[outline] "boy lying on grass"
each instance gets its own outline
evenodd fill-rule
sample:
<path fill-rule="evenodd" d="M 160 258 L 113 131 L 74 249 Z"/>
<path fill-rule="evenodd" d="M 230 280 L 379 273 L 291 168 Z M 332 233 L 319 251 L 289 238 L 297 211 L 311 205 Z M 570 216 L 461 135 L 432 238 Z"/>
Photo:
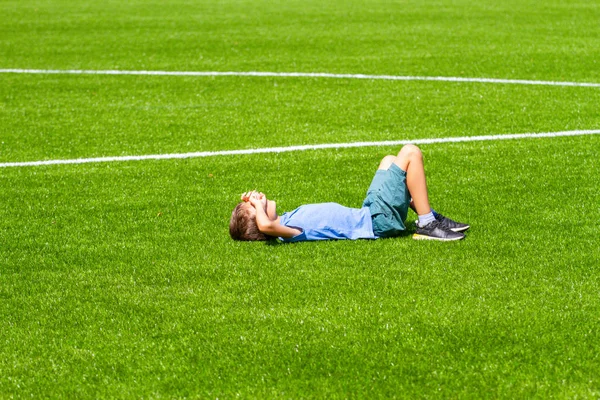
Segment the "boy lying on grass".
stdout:
<path fill-rule="evenodd" d="M 326 203 L 303 205 L 278 217 L 276 210 L 276 202 L 268 200 L 262 192 L 253 191 L 242 194 L 240 203 L 233 210 L 230 222 L 230 235 L 235 240 L 264 240 L 278 238 L 285 242 L 334 239 L 374 239 L 398 236 L 406 229 L 404 224 L 409 207 L 417 213 L 416 232 L 412 238 L 419 240 L 425 239 L 430 240 L 450 241 L 463 239 L 465 235 L 461 232 L 466 231 L 470 226 L 447 218 L 431 209 L 429 202 L 422 153 L 416 145 L 405 145 L 396 156 L 389 155 L 383 158 L 368 190 L 361 209 L 345 207 L 336 203 Z"/>

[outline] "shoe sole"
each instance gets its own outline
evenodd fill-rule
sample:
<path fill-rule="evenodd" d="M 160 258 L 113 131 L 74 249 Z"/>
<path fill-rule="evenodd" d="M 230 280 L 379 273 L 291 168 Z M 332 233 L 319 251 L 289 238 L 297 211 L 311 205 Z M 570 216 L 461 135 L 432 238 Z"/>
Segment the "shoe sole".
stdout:
<path fill-rule="evenodd" d="M 413 239 L 416 240 L 427 240 L 446 241 L 453 241 L 460 240 L 464 239 L 464 235 L 460 237 L 452 238 L 440 238 L 424 235 L 418 234 L 414 233 L 416 234 L 413 234 Z"/>
<path fill-rule="evenodd" d="M 451 228 L 449 229 L 453 231 L 454 232 L 462 232 L 467 230 L 471 227 L 467 225 L 466 227 L 456 228 Z"/>

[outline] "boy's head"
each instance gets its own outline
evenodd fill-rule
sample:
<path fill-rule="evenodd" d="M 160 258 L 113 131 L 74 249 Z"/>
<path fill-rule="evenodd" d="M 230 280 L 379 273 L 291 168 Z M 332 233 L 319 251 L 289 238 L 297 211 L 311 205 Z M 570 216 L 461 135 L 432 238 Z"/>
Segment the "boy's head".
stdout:
<path fill-rule="evenodd" d="M 232 239 L 237 240 L 249 241 L 264 240 L 268 239 L 267 235 L 260 232 L 256 223 L 256 211 L 250 203 L 245 201 L 239 203 L 234 209 L 231 216 L 229 228 L 230 235 Z"/>

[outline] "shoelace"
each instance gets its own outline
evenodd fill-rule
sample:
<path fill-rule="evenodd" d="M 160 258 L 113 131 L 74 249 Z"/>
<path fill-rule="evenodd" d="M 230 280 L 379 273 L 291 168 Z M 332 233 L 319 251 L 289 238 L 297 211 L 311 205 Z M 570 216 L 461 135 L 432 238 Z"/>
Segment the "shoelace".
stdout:
<path fill-rule="evenodd" d="M 442 225 L 443 226 L 450 229 L 452 228 L 452 224 L 457 225 L 459 224 L 454 221 L 453 221 L 441 214 L 437 213 L 436 220 L 437 221 L 441 223 Z"/>
<path fill-rule="evenodd" d="M 420 226 L 418 223 L 418 221 L 416 222 L 416 226 L 420 228 L 430 227 L 431 229 L 435 229 L 436 227 L 445 228 L 444 224 L 440 221 L 436 219 L 435 220 L 424 226 Z"/>

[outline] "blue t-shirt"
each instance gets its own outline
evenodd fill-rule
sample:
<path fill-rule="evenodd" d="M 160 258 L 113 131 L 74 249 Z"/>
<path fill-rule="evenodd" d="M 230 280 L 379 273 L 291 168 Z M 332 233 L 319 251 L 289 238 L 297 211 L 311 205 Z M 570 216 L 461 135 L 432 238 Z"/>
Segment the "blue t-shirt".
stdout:
<path fill-rule="evenodd" d="M 373 232 L 371 215 L 368 207 L 358 209 L 345 207 L 336 203 L 321 203 L 315 204 L 303 205 L 292 211 L 283 214 L 280 218 L 280 223 L 286 226 L 301 229 L 302 233 L 292 238 L 287 239 L 279 238 L 286 242 L 335 239 L 377 239 Z"/>

